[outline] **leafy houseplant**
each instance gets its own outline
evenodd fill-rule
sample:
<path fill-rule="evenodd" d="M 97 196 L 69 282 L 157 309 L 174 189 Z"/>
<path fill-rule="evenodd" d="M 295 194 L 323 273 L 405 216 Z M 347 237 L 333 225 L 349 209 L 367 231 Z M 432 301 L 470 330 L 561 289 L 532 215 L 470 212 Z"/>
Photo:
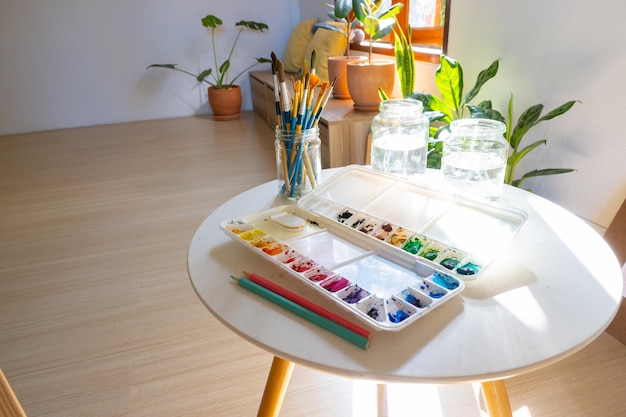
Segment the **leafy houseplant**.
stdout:
<path fill-rule="evenodd" d="M 569 111 L 577 101 L 569 101 L 541 116 L 544 106 L 540 104 L 533 105 L 522 113 L 513 125 L 513 94 L 509 99 L 506 118 L 499 112 L 493 108 L 490 100 L 481 101 L 477 106 L 469 104 L 477 96 L 484 84 L 496 75 L 499 68 L 499 60 L 495 61 L 487 68 L 480 72 L 472 89 L 463 97 L 464 84 L 462 67 L 459 62 L 445 55 L 440 56 L 440 65 L 436 72 L 436 84 L 441 97 L 420 93 L 414 93 L 409 96 L 423 102 L 425 113 L 431 122 L 430 135 L 433 140 L 429 146 L 429 153 L 428 167 L 438 168 L 440 163 L 442 143 L 440 139 L 449 132 L 449 125 L 452 120 L 463 118 L 467 109 L 471 118 L 485 118 L 498 120 L 506 124 L 505 138 L 511 147 L 507 161 L 504 183 L 519 187 L 526 178 L 567 173 L 575 170 L 567 168 L 533 170 L 524 174 L 516 179 L 515 172 L 518 163 L 533 150 L 541 145 L 548 144 L 546 139 L 536 141 L 520 149 L 522 139 L 531 128 L 544 121 L 548 121 Z"/>
<path fill-rule="evenodd" d="M 239 73 L 231 80 L 228 79 L 229 70 L 231 69 L 231 59 L 240 36 L 244 29 L 262 32 L 268 28 L 267 24 L 258 22 L 241 20 L 234 25 L 239 28 L 236 37 L 232 44 L 228 58 L 220 64 L 219 63 L 215 46 L 216 42 L 216 28 L 223 24 L 222 20 L 213 15 L 208 15 L 201 19 L 202 25 L 206 28 L 211 28 L 211 43 L 213 55 L 213 63 L 214 67 L 206 69 L 198 74 L 194 74 L 186 70 L 177 67 L 177 64 L 150 64 L 147 69 L 156 67 L 175 70 L 189 75 L 195 78 L 200 83 L 204 82 L 208 84 L 209 101 L 217 120 L 228 120 L 238 117 L 241 104 L 241 92 L 239 87 L 234 82 L 247 71 L 259 63 L 272 62 L 267 58 L 255 58 L 256 62 L 249 66 Z M 229 110 L 224 111 L 228 113 L 236 110 L 235 114 L 226 114 L 222 115 L 220 110 L 216 109 L 219 105 L 219 100 L 212 100 L 214 93 L 221 94 L 213 90 L 237 90 L 232 93 L 238 96 L 238 106 L 236 101 Z M 221 95 L 227 94 L 222 92 Z"/>

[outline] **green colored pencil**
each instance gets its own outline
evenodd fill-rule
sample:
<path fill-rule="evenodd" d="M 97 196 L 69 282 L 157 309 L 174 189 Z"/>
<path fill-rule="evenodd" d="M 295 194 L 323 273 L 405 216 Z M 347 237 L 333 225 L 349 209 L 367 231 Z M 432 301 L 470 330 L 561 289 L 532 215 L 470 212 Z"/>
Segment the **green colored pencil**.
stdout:
<path fill-rule="evenodd" d="M 269 290 L 245 278 L 231 276 L 240 286 L 276 304 L 325 329 L 364 349 L 368 349 L 370 340 L 316 313 L 285 298 L 280 295 Z"/>

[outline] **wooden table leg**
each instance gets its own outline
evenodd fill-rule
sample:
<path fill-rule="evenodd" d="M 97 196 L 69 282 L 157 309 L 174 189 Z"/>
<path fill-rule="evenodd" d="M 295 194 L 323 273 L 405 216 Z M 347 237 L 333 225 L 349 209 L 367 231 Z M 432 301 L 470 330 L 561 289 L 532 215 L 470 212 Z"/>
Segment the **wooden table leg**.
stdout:
<path fill-rule="evenodd" d="M 389 417 L 388 410 L 387 388 L 386 384 L 378 383 L 377 386 L 377 417 Z"/>
<path fill-rule="evenodd" d="M 491 417 L 512 417 L 512 412 L 504 380 L 496 380 L 494 381 L 487 381 L 481 383 L 483 395 L 489 415 Z"/>
<path fill-rule="evenodd" d="M 258 412 L 257 417 L 277 417 L 279 413 L 284 397 L 293 370 L 294 364 L 291 362 L 275 356 L 272 363 L 261 402 Z"/>

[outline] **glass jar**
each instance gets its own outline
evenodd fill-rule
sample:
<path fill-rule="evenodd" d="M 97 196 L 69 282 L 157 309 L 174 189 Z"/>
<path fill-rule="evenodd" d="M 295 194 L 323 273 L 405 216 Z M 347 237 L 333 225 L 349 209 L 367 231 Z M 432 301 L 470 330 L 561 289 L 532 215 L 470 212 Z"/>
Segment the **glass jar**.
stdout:
<path fill-rule="evenodd" d="M 312 128 L 299 131 L 291 130 L 284 130 L 277 127 L 275 131 L 275 142 L 276 162 L 279 194 L 283 197 L 290 199 L 298 199 L 309 192 L 319 184 L 321 172 L 321 157 L 319 133 L 319 128 Z"/>
<path fill-rule="evenodd" d="M 487 119 L 460 119 L 453 121 L 450 125 L 450 134 L 443 142 L 443 148 L 441 170 L 445 179 L 457 192 L 473 197 L 490 199 L 495 200 L 499 199 L 503 186 L 506 166 L 509 149 L 509 144 L 503 135 L 506 130 L 506 125 L 499 121 Z"/>
<path fill-rule="evenodd" d="M 371 144 L 371 164 L 374 169 L 403 176 L 425 173 L 428 142 L 429 120 L 422 114 L 423 106 L 421 102 L 413 99 L 393 99 L 381 101 L 379 114 L 373 118 L 371 128 L 372 139 Z"/>

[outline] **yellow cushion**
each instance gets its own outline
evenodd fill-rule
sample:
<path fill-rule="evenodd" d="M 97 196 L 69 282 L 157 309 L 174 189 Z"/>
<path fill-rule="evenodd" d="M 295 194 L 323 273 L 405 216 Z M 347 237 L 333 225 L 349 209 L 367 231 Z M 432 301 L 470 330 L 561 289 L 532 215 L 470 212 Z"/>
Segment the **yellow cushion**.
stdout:
<path fill-rule="evenodd" d="M 283 58 L 283 64 L 286 72 L 296 73 L 302 69 L 305 55 L 305 51 L 313 36 L 313 25 L 319 20 L 316 18 L 303 21 L 297 24 L 292 31 L 285 50 Z"/>
<path fill-rule="evenodd" d="M 310 66 L 311 54 L 314 49 L 316 52 L 316 73 L 322 81 L 328 80 L 328 67 L 327 62 L 329 57 L 334 56 L 341 56 L 345 54 L 347 46 L 347 40 L 344 33 L 328 29 L 318 28 L 315 33 L 304 54 L 304 58 L 307 62 L 307 66 Z M 329 21 L 325 23 L 334 25 L 345 30 L 345 23 Z"/>

